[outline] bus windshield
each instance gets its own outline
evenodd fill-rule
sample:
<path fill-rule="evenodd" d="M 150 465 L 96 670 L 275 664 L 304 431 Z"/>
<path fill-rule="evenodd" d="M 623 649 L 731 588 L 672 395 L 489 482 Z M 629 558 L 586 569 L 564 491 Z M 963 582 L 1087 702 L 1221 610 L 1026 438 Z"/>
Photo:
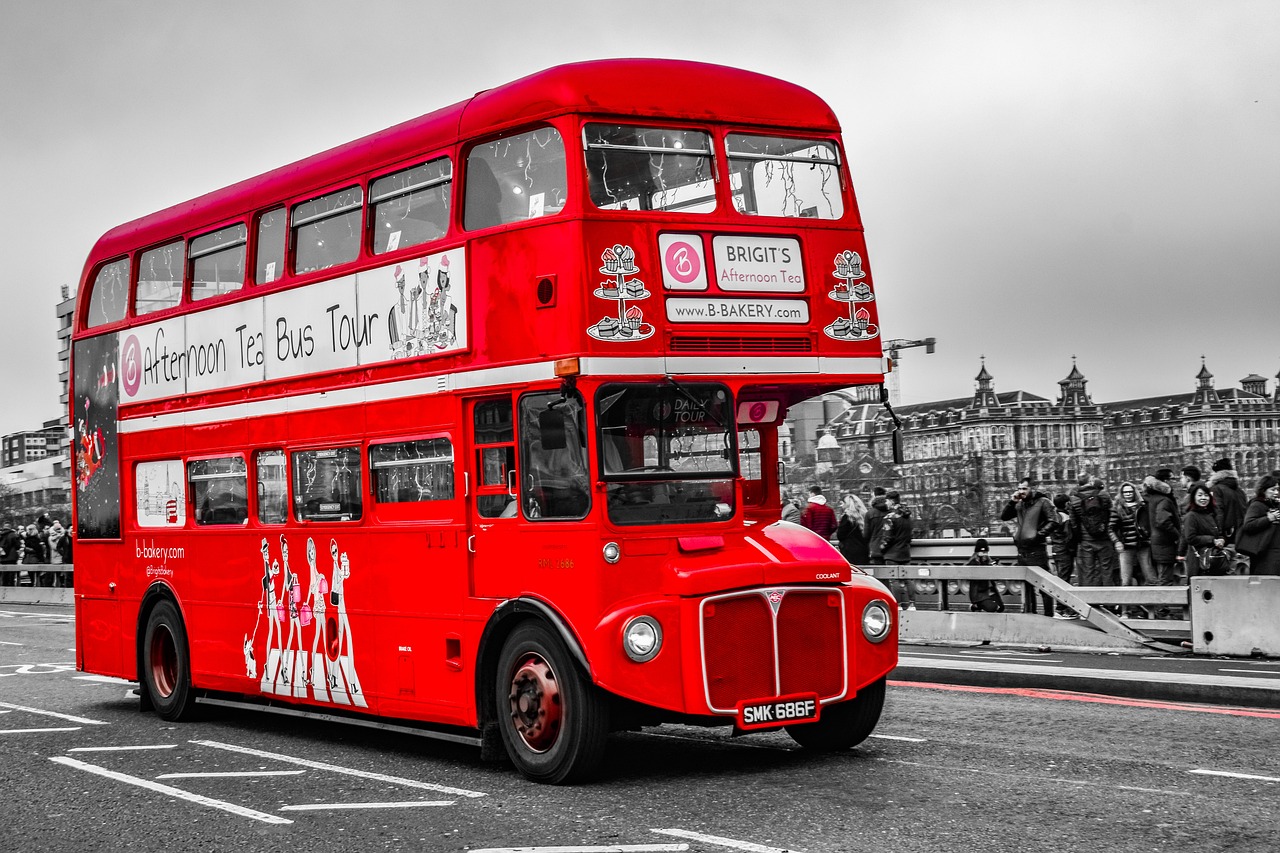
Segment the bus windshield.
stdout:
<path fill-rule="evenodd" d="M 682 384 L 670 379 L 660 383 L 610 384 L 602 387 L 597 396 L 601 474 L 607 485 L 609 519 L 616 524 L 664 524 L 717 521 L 731 517 L 734 510 L 733 480 L 736 475 L 735 430 L 732 423 L 731 395 L 725 386 L 713 383 Z"/>

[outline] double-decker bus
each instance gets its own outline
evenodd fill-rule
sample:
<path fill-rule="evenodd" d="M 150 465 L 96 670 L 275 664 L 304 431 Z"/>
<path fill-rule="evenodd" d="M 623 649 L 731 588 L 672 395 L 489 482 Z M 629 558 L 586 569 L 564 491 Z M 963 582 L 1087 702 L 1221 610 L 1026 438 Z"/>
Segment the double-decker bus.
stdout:
<path fill-rule="evenodd" d="M 552 68 L 331 150 L 117 227 L 98 240 L 84 267 L 73 334 L 77 667 L 139 681 L 142 706 L 177 721 L 198 701 L 257 704 L 290 713 L 343 717 L 479 743 L 539 782 L 580 780 L 599 765 L 609 732 L 671 722 L 786 730 L 805 748 L 844 749 L 861 742 L 876 726 L 897 652 L 895 608 L 883 585 L 848 565 L 830 544 L 801 526 L 780 522 L 778 429 L 791 404 L 840 387 L 883 384 L 885 367 L 863 234 L 835 115 L 814 93 L 768 76 L 692 62 L 614 59 Z"/>

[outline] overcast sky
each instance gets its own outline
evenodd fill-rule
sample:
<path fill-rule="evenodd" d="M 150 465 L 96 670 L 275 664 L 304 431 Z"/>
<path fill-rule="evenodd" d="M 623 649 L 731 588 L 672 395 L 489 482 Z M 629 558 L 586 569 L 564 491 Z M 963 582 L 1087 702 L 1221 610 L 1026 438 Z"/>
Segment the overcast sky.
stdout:
<path fill-rule="evenodd" d="M 826 99 L 840 119 L 865 226 L 882 327 L 889 338 L 938 338 L 937 354 L 904 353 L 903 403 L 969 395 L 982 353 L 1000 391 L 1022 389 L 1051 398 L 1076 355 L 1096 401 L 1190 391 L 1204 353 L 1221 389 L 1254 371 L 1275 380 L 1280 356 L 1280 2 L 1137 0 L 938 2 L 815 0 L 802 4 L 743 2 L 435 2 L 322 0 L 210 3 L 0 0 L 0 259 L 0 367 L 4 373 L 0 434 L 35 427 L 59 412 L 54 308 L 62 285 L 76 286 L 92 243 L 113 226 L 559 63 L 616 56 L 664 56 L 738 66 L 800 83 Z"/>

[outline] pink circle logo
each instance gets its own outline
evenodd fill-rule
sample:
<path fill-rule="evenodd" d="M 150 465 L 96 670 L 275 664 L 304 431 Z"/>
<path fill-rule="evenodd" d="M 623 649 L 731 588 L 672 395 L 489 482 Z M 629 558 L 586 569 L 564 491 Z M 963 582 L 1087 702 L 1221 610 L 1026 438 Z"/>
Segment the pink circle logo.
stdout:
<path fill-rule="evenodd" d="M 121 356 L 121 373 L 124 389 L 128 396 L 132 397 L 138 392 L 141 382 L 140 345 L 136 336 L 130 335 L 126 340 Z"/>
<path fill-rule="evenodd" d="M 752 422 L 757 422 L 763 420 L 766 415 L 767 407 L 764 402 L 756 402 L 749 408 L 749 416 Z"/>
<path fill-rule="evenodd" d="M 668 246 L 664 254 L 664 263 L 667 273 L 674 279 L 683 284 L 689 284 L 698 278 L 702 271 L 702 263 L 697 250 L 690 243 L 683 241 L 675 241 Z"/>

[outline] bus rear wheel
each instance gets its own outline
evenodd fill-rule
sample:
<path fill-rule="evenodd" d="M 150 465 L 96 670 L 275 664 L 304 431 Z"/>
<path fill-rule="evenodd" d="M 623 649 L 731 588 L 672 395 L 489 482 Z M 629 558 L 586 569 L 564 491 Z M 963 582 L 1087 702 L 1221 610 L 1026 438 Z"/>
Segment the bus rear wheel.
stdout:
<path fill-rule="evenodd" d="M 853 700 L 824 707 L 817 722 L 787 726 L 785 731 L 804 749 L 827 752 L 849 749 L 865 740 L 873 731 L 879 720 L 883 707 L 886 689 L 886 677 L 864 687 Z"/>
<path fill-rule="evenodd" d="M 145 684 L 153 708 L 160 717 L 169 721 L 177 721 L 190 718 L 194 704 L 194 692 L 191 685 L 189 652 L 183 624 L 176 607 L 171 601 L 165 600 L 158 603 L 151 611 L 144 634 L 141 677 Z"/>
<path fill-rule="evenodd" d="M 546 624 L 529 621 L 517 626 L 504 644 L 497 667 L 495 712 L 506 752 L 521 773 L 533 781 L 551 784 L 569 783 L 589 778 L 602 762 L 609 730 L 607 704 L 600 691 L 579 672 L 563 640 Z"/>

